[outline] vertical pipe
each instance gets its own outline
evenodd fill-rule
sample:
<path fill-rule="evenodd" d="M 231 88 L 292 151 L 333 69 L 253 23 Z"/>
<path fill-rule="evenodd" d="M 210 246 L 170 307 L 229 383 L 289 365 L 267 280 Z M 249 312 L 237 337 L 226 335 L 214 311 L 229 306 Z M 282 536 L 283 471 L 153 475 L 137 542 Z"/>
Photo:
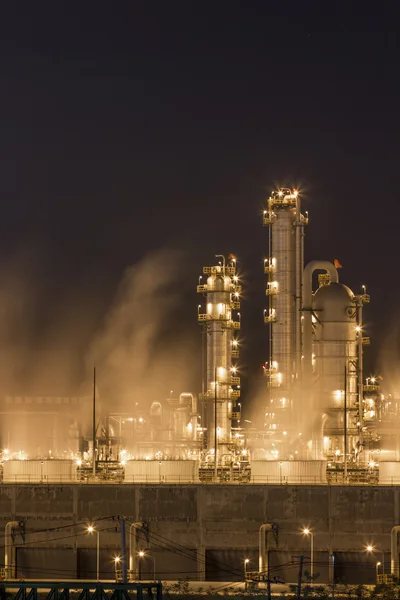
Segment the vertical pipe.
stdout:
<path fill-rule="evenodd" d="M 215 365 L 215 371 L 214 394 L 214 476 L 216 482 L 217 480 L 217 464 L 218 466 L 217 459 L 217 368 Z"/>
<path fill-rule="evenodd" d="M 331 559 L 332 557 L 332 600 L 334 600 L 335 594 L 335 557 L 333 553 L 332 553 Z"/>
<path fill-rule="evenodd" d="M 92 433 L 92 441 L 93 445 L 92 452 L 92 464 L 93 462 L 92 468 L 93 476 L 97 475 L 96 474 L 96 367 L 94 367 L 93 372 L 93 410 Z"/>
<path fill-rule="evenodd" d="M 122 574 L 122 583 L 127 583 L 127 575 L 126 552 L 126 526 L 124 518 L 119 518 L 120 525 L 121 541 L 121 552 Z"/>
<path fill-rule="evenodd" d="M 99 580 L 99 566 L 100 548 L 100 534 L 98 530 L 96 530 L 97 538 L 97 545 L 96 564 L 96 576 L 98 582 Z"/>
<path fill-rule="evenodd" d="M 359 298 L 358 317 L 358 325 L 360 329 L 358 333 L 358 396 L 358 420 L 360 424 L 359 427 L 359 440 L 360 448 L 362 451 L 363 437 L 363 357 L 362 334 L 362 300 L 363 299 Z"/>
<path fill-rule="evenodd" d="M 397 577 L 399 576 L 399 571 L 398 548 L 398 534 L 400 531 L 400 526 L 399 525 L 392 527 L 391 534 L 391 574 Z"/>
<path fill-rule="evenodd" d="M 344 370 L 344 481 L 347 482 L 347 365 L 345 365 Z"/>
<path fill-rule="evenodd" d="M 302 239 L 302 228 L 300 198 L 297 196 L 296 203 L 296 221 L 295 225 L 296 229 L 295 256 L 295 275 L 296 279 L 295 288 L 295 377 L 298 381 L 300 375 L 301 365 L 301 307 L 302 303 L 301 294 L 301 290 L 302 270 L 303 272 L 301 247 Z"/>

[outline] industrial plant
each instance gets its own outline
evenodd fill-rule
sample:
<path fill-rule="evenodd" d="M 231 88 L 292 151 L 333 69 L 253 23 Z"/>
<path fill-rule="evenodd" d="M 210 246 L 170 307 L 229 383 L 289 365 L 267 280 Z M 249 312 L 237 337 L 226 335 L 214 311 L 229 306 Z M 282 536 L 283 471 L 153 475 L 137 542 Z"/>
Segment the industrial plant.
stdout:
<path fill-rule="evenodd" d="M 364 284 L 356 294 L 339 280 L 340 261 L 313 260 L 304 266 L 305 229 L 308 224 L 308 213 L 302 213 L 299 191 L 283 188 L 271 193 L 262 216 L 269 256 L 264 259 L 266 306 L 262 317 L 266 328 L 265 384 L 257 408 L 262 426 L 256 428 L 243 423 L 240 378 L 241 281 L 235 256 L 216 255 L 212 265 L 204 267 L 196 288 L 200 299 L 197 309 L 197 319 L 201 329 L 202 380 L 197 389 L 166 398 L 156 398 L 144 409 L 136 403 L 130 413 L 112 413 L 109 406 L 96 407 L 96 387 L 94 382 L 93 397 L 7 397 L 2 400 L 1 419 L 2 476 L 4 482 L 65 481 L 176 482 L 311 483 L 344 483 L 352 481 L 386 483 L 400 477 L 399 437 L 395 425 L 397 401 L 381 393 L 379 378 L 363 376 L 363 353 L 370 340 L 363 331 L 363 310 L 371 301 Z"/>
<path fill-rule="evenodd" d="M 363 373 L 363 354 L 370 342 L 362 321 L 370 300 L 365 284 L 356 293 L 339 281 L 340 261 L 314 260 L 304 265 L 308 213 L 302 212 L 300 192 L 284 188 L 271 192 L 262 215 L 267 253 L 259 281 L 265 280 L 265 310 L 259 317 L 266 338 L 262 385 L 256 404 L 257 419 L 246 422 L 243 417 L 241 389 L 241 310 L 243 281 L 236 256 L 215 254 L 197 280 L 197 321 L 200 328 L 201 377 L 195 389 L 154 398 L 146 407 L 133 401 L 128 412 L 120 412 L 104 400 L 94 372 L 92 394 L 74 397 L 7 396 L 1 400 L 1 474 L 0 505 L 7 525 L 37 529 L 31 519 L 71 528 L 73 541 L 61 542 L 44 533 L 37 541 L 49 554 L 12 546 L 14 559 L 7 554 L 7 576 L 17 576 L 25 567 L 40 576 L 40 562 L 53 560 L 58 551 L 57 565 L 67 563 L 75 576 L 90 577 L 85 552 L 93 558 L 94 547 L 87 535 L 82 543 L 82 523 L 89 519 L 103 526 L 103 563 L 99 568 L 99 536 L 97 540 L 97 572 L 108 573 L 109 550 L 119 546 L 112 525 L 121 513 L 130 522 L 131 576 L 137 579 L 136 550 L 153 552 L 154 574 L 167 579 L 183 577 L 189 579 L 240 579 L 242 566 L 253 561 L 248 571 L 256 582 L 279 563 L 290 565 L 290 557 L 306 544 L 300 533 L 318 532 L 316 552 L 312 546 L 311 566 L 320 559 L 323 580 L 334 579 L 332 555 L 335 551 L 337 572 L 354 581 L 354 571 L 346 571 L 344 555 L 358 561 L 364 543 L 373 549 L 371 531 L 375 532 L 384 562 L 386 539 L 392 529 L 391 574 L 399 573 L 398 546 L 400 459 L 398 400 L 380 390 L 381 377 Z M 171 540 L 180 544 L 180 563 L 170 562 Z M 284 577 L 296 578 L 287 565 Z"/>

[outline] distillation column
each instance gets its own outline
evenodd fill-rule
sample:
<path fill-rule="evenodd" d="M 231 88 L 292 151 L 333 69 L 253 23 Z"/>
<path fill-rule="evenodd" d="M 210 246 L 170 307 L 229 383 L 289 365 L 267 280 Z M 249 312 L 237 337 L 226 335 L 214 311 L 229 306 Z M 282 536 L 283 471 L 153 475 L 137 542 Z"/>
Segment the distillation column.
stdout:
<path fill-rule="evenodd" d="M 269 306 L 264 312 L 264 322 L 270 326 L 269 362 L 266 366 L 265 373 L 267 377 L 269 392 L 268 427 L 275 429 L 278 425 L 286 429 L 291 427 L 296 417 L 294 412 L 301 407 L 294 405 L 294 394 L 300 395 L 302 341 L 301 324 L 303 253 L 304 226 L 309 220 L 302 215 L 299 195 L 296 190 L 283 189 L 272 193 L 268 201 L 268 206 L 263 215 L 263 224 L 269 228 L 269 256 L 264 262 L 264 271 L 268 277 L 266 294 L 269 299 Z"/>
<path fill-rule="evenodd" d="M 236 374 L 236 368 L 232 362 L 232 358 L 238 356 L 238 343 L 235 337 L 235 332 L 240 329 L 240 313 L 236 313 L 239 319 L 234 321 L 233 312 L 240 308 L 240 294 L 241 290 L 236 273 L 236 260 L 231 256 L 228 266 L 223 256 L 216 255 L 222 259 L 220 265 L 203 267 L 203 274 L 208 275 L 206 285 L 197 285 L 197 292 L 205 295 L 206 309 L 204 313 L 200 313 L 201 305 L 198 310 L 198 323 L 205 328 L 206 360 L 204 391 L 202 400 L 205 404 L 205 422 L 202 426 L 207 428 L 207 448 L 212 454 L 217 449 L 217 462 L 227 452 L 231 439 L 231 418 L 237 418 L 237 410 L 233 406 L 240 397 L 240 379 Z"/>

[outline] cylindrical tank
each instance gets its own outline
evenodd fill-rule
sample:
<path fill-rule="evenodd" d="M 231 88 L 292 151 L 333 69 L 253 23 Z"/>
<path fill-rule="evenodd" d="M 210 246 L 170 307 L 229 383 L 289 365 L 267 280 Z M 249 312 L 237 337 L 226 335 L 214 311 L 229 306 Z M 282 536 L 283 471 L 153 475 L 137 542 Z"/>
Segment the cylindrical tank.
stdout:
<path fill-rule="evenodd" d="M 199 465 L 197 460 L 174 460 L 170 461 L 166 460 L 161 461 L 155 460 L 128 460 L 125 466 L 125 483 L 195 483 L 199 481 L 198 473 L 199 471 Z"/>
<path fill-rule="evenodd" d="M 75 482 L 77 479 L 77 466 L 75 461 L 69 460 L 10 460 L 4 462 L 3 467 L 3 483 L 62 483 Z"/>
<path fill-rule="evenodd" d="M 326 460 L 297 461 L 251 460 L 251 483 L 292 484 L 322 484 L 326 483 Z"/>
<path fill-rule="evenodd" d="M 345 394 L 347 407 L 347 428 L 354 426 L 349 417 L 350 412 L 355 406 L 358 398 L 357 387 L 357 342 L 356 319 L 356 305 L 354 295 L 348 287 L 339 283 L 331 283 L 327 285 L 323 285 L 315 292 L 313 300 L 313 308 L 316 318 L 313 351 L 315 359 L 315 381 L 313 398 L 314 416 L 318 413 L 326 412 L 328 416 L 325 426 L 324 435 L 330 437 L 334 441 L 333 445 L 343 453 L 344 412 Z M 348 454 L 351 442 L 349 434 L 349 445 L 346 450 Z M 345 390 L 345 379 L 347 384 Z"/>
<path fill-rule="evenodd" d="M 239 299 L 241 290 L 236 273 L 236 259 L 230 254 L 230 263 L 226 264 L 225 257 L 221 255 L 216 255 L 223 260 L 217 265 L 203 268 L 203 273 L 208 274 L 207 285 L 198 285 L 197 291 L 205 296 L 206 307 L 203 315 L 199 313 L 198 320 L 204 329 L 203 342 L 205 341 L 206 354 L 202 412 L 204 417 L 202 425 L 207 434 L 207 449 L 212 450 L 215 445 L 215 440 L 217 436 L 217 452 L 220 457 L 227 452 L 231 439 L 231 421 L 233 410 L 233 405 L 240 396 L 240 380 L 236 373 L 236 368 L 232 366 L 232 358 L 238 356 L 234 331 L 240 329 L 240 320 L 234 320 L 233 313 L 241 307 Z"/>
<path fill-rule="evenodd" d="M 300 391 L 293 388 L 299 385 L 301 377 L 301 305 L 303 262 L 303 239 L 305 219 L 301 213 L 300 198 L 296 190 L 283 189 L 271 195 L 268 201 L 268 209 L 264 214 L 264 224 L 269 224 L 269 257 L 263 269 L 268 275 L 268 283 L 266 292 L 269 299 L 268 310 L 264 314 L 264 321 L 271 326 L 269 356 L 269 365 L 266 371 L 269 385 L 269 403 L 266 414 L 268 425 L 271 429 L 281 428 L 285 430 L 294 428 L 296 421 L 295 405 L 300 403 Z"/>
<path fill-rule="evenodd" d="M 379 484 L 386 485 L 400 485 L 400 461 L 383 461 L 379 463 Z"/>

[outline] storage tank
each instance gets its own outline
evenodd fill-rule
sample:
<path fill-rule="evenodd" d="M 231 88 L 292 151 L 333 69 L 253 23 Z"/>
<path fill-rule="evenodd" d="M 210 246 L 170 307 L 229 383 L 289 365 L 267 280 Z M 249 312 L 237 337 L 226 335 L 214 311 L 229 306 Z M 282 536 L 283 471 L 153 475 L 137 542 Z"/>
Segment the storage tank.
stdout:
<path fill-rule="evenodd" d="M 251 463 L 251 483 L 258 483 L 283 484 L 324 484 L 327 482 L 326 477 L 326 470 L 327 462 L 324 460 L 300 461 L 281 461 L 253 460 Z"/>
<path fill-rule="evenodd" d="M 128 460 L 125 466 L 125 483 L 196 483 L 200 480 L 198 475 L 199 469 L 198 461 L 194 460 L 174 460 L 170 461 L 166 460 L 161 461 L 155 460 Z"/>
<path fill-rule="evenodd" d="M 386 485 L 400 485 L 400 461 L 383 461 L 379 463 L 379 484 Z"/>
<path fill-rule="evenodd" d="M 69 460 L 9 460 L 4 462 L 3 467 L 3 483 L 62 483 L 75 482 L 77 479 L 77 466 L 75 461 Z"/>
<path fill-rule="evenodd" d="M 332 282 L 328 285 L 323 285 L 315 292 L 313 300 L 313 309 L 315 316 L 315 332 L 313 346 L 313 351 L 315 362 L 315 382 L 313 386 L 313 403 L 314 415 L 327 413 L 327 417 L 324 428 L 314 422 L 314 449 L 316 459 L 323 448 L 323 444 L 331 446 L 324 450 L 333 453 L 340 451 L 342 457 L 345 451 L 348 455 L 355 444 L 358 431 L 349 415 L 354 416 L 358 398 L 358 360 L 357 335 L 361 335 L 357 330 L 357 310 L 356 299 L 352 291 L 343 284 Z M 343 446 L 344 416 L 345 398 L 347 406 L 346 418 L 349 444 L 345 450 Z"/>

